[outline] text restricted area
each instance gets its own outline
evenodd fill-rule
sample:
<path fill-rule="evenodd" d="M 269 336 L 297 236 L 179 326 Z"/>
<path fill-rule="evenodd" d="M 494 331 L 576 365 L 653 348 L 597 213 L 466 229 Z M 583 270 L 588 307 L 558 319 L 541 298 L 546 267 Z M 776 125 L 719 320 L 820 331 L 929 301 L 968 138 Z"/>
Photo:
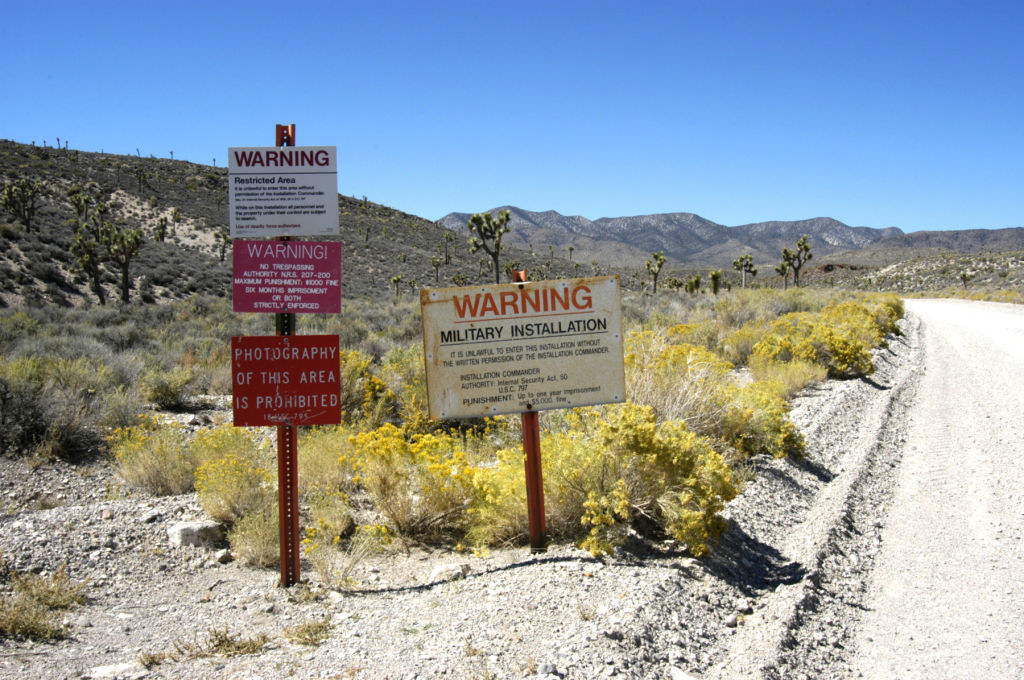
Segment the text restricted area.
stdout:
<path fill-rule="evenodd" d="M 315 235 L 332 235 L 338 232 L 337 163 L 336 146 L 320 147 L 265 147 L 228 149 L 229 221 L 231 238 Z"/>
<path fill-rule="evenodd" d="M 238 312 L 279 313 L 311 313 L 332 314 L 341 313 L 341 266 L 342 244 L 337 242 L 265 241 L 236 240 L 233 245 L 233 311 Z"/>
<path fill-rule="evenodd" d="M 335 335 L 287 336 L 236 336 L 231 339 L 234 421 L 235 426 L 326 425 L 340 424 L 340 387 L 339 338 Z"/>
<path fill-rule="evenodd" d="M 615 402 L 624 400 L 624 378 L 619 277 L 592 278 L 422 290 L 421 297 L 429 412 L 432 418 L 472 417 Z"/>

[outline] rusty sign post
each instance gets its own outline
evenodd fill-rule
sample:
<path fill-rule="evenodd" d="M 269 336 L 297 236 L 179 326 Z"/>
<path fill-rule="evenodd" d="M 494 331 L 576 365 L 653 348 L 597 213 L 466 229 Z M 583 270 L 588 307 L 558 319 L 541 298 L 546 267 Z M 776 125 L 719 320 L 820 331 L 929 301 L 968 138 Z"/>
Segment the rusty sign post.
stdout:
<path fill-rule="evenodd" d="M 288 587 L 298 582 L 300 577 L 299 530 L 296 427 L 292 425 L 278 425 L 277 429 L 278 449 L 279 521 L 281 580 L 282 586 Z M 290 313 L 277 313 L 275 317 L 275 328 L 277 336 L 291 336 L 295 329 L 295 315 Z M 295 124 L 284 125 L 276 124 L 276 146 L 295 146 Z M 277 238 L 281 241 L 287 241 L 291 238 L 286 236 Z"/>
<path fill-rule="evenodd" d="M 524 454 L 525 478 L 527 493 L 528 522 L 531 553 L 537 553 L 546 551 L 546 524 L 544 504 L 543 481 L 540 446 L 539 416 L 536 410 L 528 410 L 521 413 L 521 424 Z M 526 270 L 513 271 L 513 281 L 523 283 L 528 281 Z"/>

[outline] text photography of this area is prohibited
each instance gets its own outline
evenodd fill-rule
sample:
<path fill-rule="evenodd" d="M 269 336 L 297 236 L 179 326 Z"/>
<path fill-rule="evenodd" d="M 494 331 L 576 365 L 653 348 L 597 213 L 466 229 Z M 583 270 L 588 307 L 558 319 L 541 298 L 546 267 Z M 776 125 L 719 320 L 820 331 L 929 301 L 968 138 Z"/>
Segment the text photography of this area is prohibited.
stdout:
<path fill-rule="evenodd" d="M 335 425 L 340 422 L 340 383 L 339 340 L 337 335 L 237 336 L 231 339 L 234 426 L 284 426 Z"/>
<path fill-rule="evenodd" d="M 619 280 L 617 276 L 422 290 L 421 297 L 429 412 L 432 418 L 476 417 L 619 402 L 625 399 Z"/>

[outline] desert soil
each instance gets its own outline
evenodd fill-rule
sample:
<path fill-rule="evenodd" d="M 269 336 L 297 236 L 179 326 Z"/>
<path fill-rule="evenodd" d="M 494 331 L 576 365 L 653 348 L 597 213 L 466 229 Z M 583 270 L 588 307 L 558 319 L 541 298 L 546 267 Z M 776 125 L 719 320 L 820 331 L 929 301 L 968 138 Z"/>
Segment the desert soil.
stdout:
<path fill-rule="evenodd" d="M 0 553 L 10 569 L 50 572 L 66 563 L 73 578 L 88 581 L 86 604 L 66 614 L 69 638 L 55 643 L 0 640 L 0 678 L 243 678 L 314 677 L 403 678 L 683 678 L 1022 677 L 1021 630 L 1023 472 L 1019 470 L 1022 369 L 1024 310 L 1012 306 L 956 301 L 910 301 L 902 333 L 875 354 L 876 371 L 869 379 L 816 385 L 794 400 L 793 418 L 808 439 L 805 460 L 752 459 L 752 479 L 725 512 L 730 528 L 711 555 L 692 560 L 670 542 L 657 544 L 631 537 L 615 555 L 601 560 L 565 544 L 533 557 L 523 547 L 475 555 L 414 547 L 368 559 L 354 570 L 355 585 L 343 591 L 325 587 L 304 561 L 305 583 L 288 590 L 277 587 L 277 572 L 217 562 L 213 549 L 170 546 L 166 530 L 177 521 L 203 517 L 193 494 L 168 498 L 118 497 L 115 473 L 102 462 L 84 468 L 55 464 L 30 469 L 23 460 L 1 460 Z M 199 656 L 194 653 L 215 629 L 240 638 L 266 635 L 267 644 L 254 654 Z M 305 646 L 288 635 L 298 625 L 327 619 L 331 630 L 322 645 Z M 146 668 L 138 658 L 166 652 L 172 657 Z"/>

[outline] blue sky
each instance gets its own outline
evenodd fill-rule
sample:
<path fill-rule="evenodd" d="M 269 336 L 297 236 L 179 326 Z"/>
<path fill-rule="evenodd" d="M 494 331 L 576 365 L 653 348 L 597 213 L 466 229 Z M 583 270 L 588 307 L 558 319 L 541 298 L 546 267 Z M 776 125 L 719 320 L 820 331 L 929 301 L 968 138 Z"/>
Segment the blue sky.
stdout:
<path fill-rule="evenodd" d="M 224 166 L 228 146 L 272 146 L 274 123 L 296 123 L 298 144 L 338 146 L 340 190 L 434 220 L 451 211 L 475 212 L 505 204 L 597 218 L 683 210 L 726 225 L 827 216 L 858 226 L 922 229 L 1024 227 L 1024 11 L 1023 2 L 605 2 L 155 2 L 19 2 L 4 0 L 0 47 L 5 66 L 0 76 L 0 137 L 27 143 L 68 139 L 73 148 L 168 157 Z"/>

